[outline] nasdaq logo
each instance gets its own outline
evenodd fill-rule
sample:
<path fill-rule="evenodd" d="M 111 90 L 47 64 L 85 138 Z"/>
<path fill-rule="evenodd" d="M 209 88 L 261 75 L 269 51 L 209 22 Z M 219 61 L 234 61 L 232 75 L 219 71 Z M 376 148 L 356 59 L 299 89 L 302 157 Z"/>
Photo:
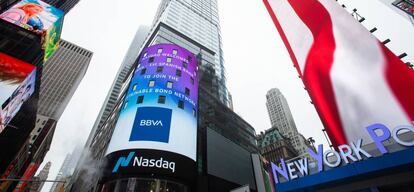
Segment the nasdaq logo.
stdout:
<path fill-rule="evenodd" d="M 120 166 L 125 167 L 127 167 L 135 154 L 135 152 L 130 152 L 128 156 L 126 157 L 120 157 L 117 162 L 112 171 L 112 173 L 116 173 L 118 170 Z"/>
<path fill-rule="evenodd" d="M 132 130 L 130 136 L 129 141 L 151 141 L 167 143 L 169 142 L 170 129 L 171 123 L 172 114 L 172 110 L 170 109 L 155 107 L 141 107 L 137 109 L 137 110 Z"/>

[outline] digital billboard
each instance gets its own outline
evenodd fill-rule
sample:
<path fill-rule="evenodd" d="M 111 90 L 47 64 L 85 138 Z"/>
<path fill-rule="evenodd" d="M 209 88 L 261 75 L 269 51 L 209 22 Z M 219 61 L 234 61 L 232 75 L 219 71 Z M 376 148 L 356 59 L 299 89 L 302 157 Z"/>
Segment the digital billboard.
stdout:
<path fill-rule="evenodd" d="M 36 73 L 36 67 L 32 65 L 2 53 L 0 53 L 0 105 L 1 103 L 0 112 L 0 134 L 16 114 L 19 110 L 23 103 L 33 94 L 35 89 Z"/>
<path fill-rule="evenodd" d="M 171 176 L 175 178 L 192 179 L 195 172 L 197 128 L 198 90 L 197 60 L 194 54 L 185 49 L 173 44 L 158 44 L 145 49 L 142 53 L 125 97 L 119 117 L 106 153 L 107 161 L 107 173 L 111 176 L 124 176 L 140 174 Z"/>
<path fill-rule="evenodd" d="M 44 61 L 46 61 L 54 52 L 57 48 L 62 28 L 64 12 L 42 1 L 38 0 L 22 0 L 6 11 L 0 15 L 0 18 L 4 20 L 36 33 L 42 37 L 42 46 L 45 53 L 44 56 Z"/>

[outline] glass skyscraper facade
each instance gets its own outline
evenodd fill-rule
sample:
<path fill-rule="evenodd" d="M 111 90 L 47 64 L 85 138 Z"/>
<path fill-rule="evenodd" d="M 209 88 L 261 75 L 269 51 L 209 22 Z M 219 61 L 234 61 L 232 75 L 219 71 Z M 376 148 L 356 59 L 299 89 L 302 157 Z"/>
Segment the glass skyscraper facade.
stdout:
<path fill-rule="evenodd" d="M 175 43 L 195 53 L 201 53 L 204 57 L 200 66 L 214 70 L 214 77 L 217 82 L 217 89 L 215 95 L 221 102 L 227 106 L 230 106 L 229 95 L 226 86 L 226 79 L 222 47 L 222 43 L 219 19 L 217 0 L 162 0 L 153 23 L 153 30 L 160 22 L 175 30 L 205 48 L 205 50 L 180 40 L 176 35 L 163 34 L 161 33 L 154 38 L 152 44 L 163 43 Z"/>
<path fill-rule="evenodd" d="M 254 128 L 232 111 L 230 97 L 226 87 L 226 81 L 218 12 L 217 0 L 162 0 L 159 6 L 150 31 L 134 60 L 134 64 L 128 73 L 121 87 L 119 95 L 111 111 L 98 127 L 91 134 L 84 151 L 83 155 L 71 182 L 72 186 L 71 191 L 116 191 L 124 189 L 138 190 L 144 185 L 149 186 L 148 190 L 161 191 L 168 189 L 179 191 L 229 191 L 244 185 L 248 185 L 252 191 L 256 190 L 251 154 L 258 152 L 256 145 L 255 132 Z M 104 163 L 104 156 L 113 133 L 127 90 L 134 73 L 134 69 L 139 65 L 138 61 L 140 57 L 145 57 L 142 49 L 158 44 L 173 44 L 186 49 L 196 56 L 198 64 L 198 73 L 199 89 L 198 96 L 199 100 L 197 134 L 197 153 L 196 157 L 197 169 L 197 177 L 195 182 L 189 183 L 181 181 L 177 178 L 169 177 L 158 178 L 139 175 L 135 177 L 121 177 L 117 180 L 100 180 Z M 136 47 L 133 42 L 132 47 Z"/>

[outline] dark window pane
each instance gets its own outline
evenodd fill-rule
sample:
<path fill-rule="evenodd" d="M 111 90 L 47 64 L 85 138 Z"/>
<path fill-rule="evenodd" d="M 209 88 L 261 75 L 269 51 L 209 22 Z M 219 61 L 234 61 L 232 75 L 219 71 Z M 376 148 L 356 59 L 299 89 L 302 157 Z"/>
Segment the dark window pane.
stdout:
<path fill-rule="evenodd" d="M 176 71 L 176 76 L 181 77 L 182 71 L 178 69 Z"/>
<path fill-rule="evenodd" d="M 189 96 L 190 94 L 190 90 L 187 88 L 185 88 L 185 95 Z"/>
<path fill-rule="evenodd" d="M 184 63 L 182 64 L 185 69 L 186 67 L 187 69 L 188 65 L 186 62 L 182 62 Z"/>
<path fill-rule="evenodd" d="M 182 109 L 184 109 L 184 103 L 181 99 L 178 103 L 178 107 Z"/>
<path fill-rule="evenodd" d="M 144 97 L 145 96 L 139 96 L 137 102 L 137 104 L 139 104 L 143 103 Z"/>
<path fill-rule="evenodd" d="M 157 67 L 156 73 L 157 72 L 158 73 L 162 73 L 163 72 L 163 68 L 164 67 L 161 66 Z"/>
<path fill-rule="evenodd" d="M 140 74 L 143 75 L 146 73 L 146 68 L 142 69 Z"/>
<path fill-rule="evenodd" d="M 190 79 L 191 84 L 194 85 L 194 78 L 192 76 Z"/>
<path fill-rule="evenodd" d="M 149 59 L 149 63 L 155 62 L 154 61 L 154 57 L 150 57 Z"/>
<path fill-rule="evenodd" d="M 166 98 L 166 96 L 159 96 L 158 99 L 158 103 L 165 104 Z"/>

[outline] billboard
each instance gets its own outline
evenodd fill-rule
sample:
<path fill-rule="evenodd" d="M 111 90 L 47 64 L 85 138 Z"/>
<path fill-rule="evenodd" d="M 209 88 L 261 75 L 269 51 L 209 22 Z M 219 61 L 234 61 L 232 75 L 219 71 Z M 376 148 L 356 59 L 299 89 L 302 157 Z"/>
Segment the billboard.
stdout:
<path fill-rule="evenodd" d="M 19 26 L 30 31 L 34 32 L 42 37 L 42 46 L 45 53 L 44 56 L 44 61 L 46 61 L 54 52 L 58 47 L 58 41 L 59 43 L 62 28 L 64 12 L 42 1 L 38 0 L 22 0 L 6 11 L 0 15 L 0 19 L 4 20 Z"/>
<path fill-rule="evenodd" d="M 36 73 L 36 67 L 32 65 L 2 53 L 0 53 L 0 105 L 1 103 L 0 112 L 0 134 L 16 114 L 19 110 L 23 103 L 33 94 L 35 89 Z"/>
<path fill-rule="evenodd" d="M 172 44 L 159 44 L 144 49 L 127 91 L 119 117 L 106 153 L 108 162 L 107 167 L 109 176 L 124 176 L 140 174 L 171 176 L 175 178 L 192 179 L 195 172 L 197 128 L 198 90 L 197 60 L 194 54 L 183 48 Z"/>

